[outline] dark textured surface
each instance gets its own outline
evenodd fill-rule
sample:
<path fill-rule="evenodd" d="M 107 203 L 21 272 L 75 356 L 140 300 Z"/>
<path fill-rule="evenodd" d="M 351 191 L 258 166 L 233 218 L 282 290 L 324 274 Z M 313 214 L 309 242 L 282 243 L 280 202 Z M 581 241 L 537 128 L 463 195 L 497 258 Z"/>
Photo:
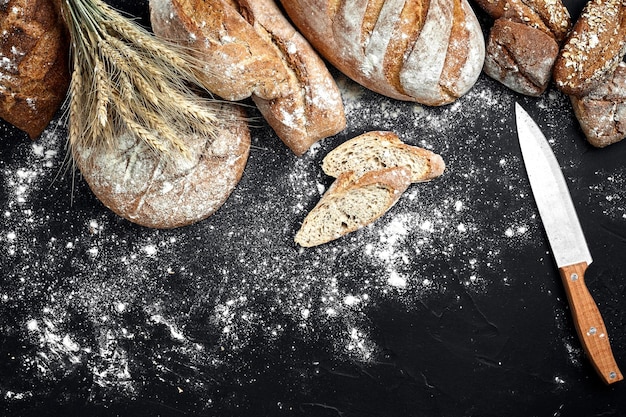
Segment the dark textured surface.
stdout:
<path fill-rule="evenodd" d="M 426 108 L 387 99 L 365 91 L 336 73 L 346 103 L 348 128 L 299 159 L 292 155 L 263 123 L 252 131 L 255 146 L 240 186 L 216 215 L 194 226 L 170 231 L 146 230 L 116 217 L 95 199 L 80 177 L 65 170 L 63 118 L 35 144 L 9 125 L 0 127 L 0 268 L 0 416 L 102 415 L 143 416 L 242 415 L 251 416 L 568 416 L 620 416 L 626 414 L 626 384 L 604 386 L 589 365 L 577 340 L 561 284 L 532 201 L 515 134 L 513 104 L 518 100 L 538 123 L 550 141 L 568 181 L 594 260 L 586 279 L 605 319 L 618 364 L 626 371 L 626 283 L 624 274 L 626 242 L 626 143 L 600 150 L 590 147 L 583 138 L 567 98 L 552 88 L 538 99 L 519 96 L 483 76 L 472 91 L 450 107 Z M 372 226 L 330 244 L 304 251 L 291 243 L 299 224 L 330 182 L 319 166 L 324 155 L 341 141 L 371 129 L 394 129 L 405 141 L 440 152 L 449 167 L 441 179 L 413 186 L 393 210 Z M 134 15 L 145 15 L 147 1 L 113 3 Z M 581 8 L 580 2 L 570 4 L 574 14 Z"/>

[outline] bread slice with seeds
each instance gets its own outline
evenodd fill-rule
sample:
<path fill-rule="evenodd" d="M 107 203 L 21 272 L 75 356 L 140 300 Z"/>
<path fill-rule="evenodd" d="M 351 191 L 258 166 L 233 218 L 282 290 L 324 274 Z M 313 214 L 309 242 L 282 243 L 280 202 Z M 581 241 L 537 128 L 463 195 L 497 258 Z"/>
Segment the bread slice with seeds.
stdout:
<path fill-rule="evenodd" d="M 401 166 L 369 171 L 363 174 L 352 172 L 341 173 L 317 204 L 307 215 L 295 237 L 295 242 L 304 247 L 312 247 L 332 241 L 372 223 L 388 211 L 398 200 L 411 183 L 411 172 L 409 168 Z"/>
<path fill-rule="evenodd" d="M 384 168 L 402 166 L 407 167 L 410 171 L 411 182 L 425 182 L 440 176 L 445 171 L 445 164 L 441 156 L 431 151 L 415 146 L 408 145 L 401 141 L 395 133 L 387 131 L 371 131 L 363 134 L 347 141 L 337 147 L 326 156 L 322 163 L 322 168 L 325 173 L 333 177 L 337 177 L 346 172 L 351 171 L 360 176 L 366 172 Z"/>

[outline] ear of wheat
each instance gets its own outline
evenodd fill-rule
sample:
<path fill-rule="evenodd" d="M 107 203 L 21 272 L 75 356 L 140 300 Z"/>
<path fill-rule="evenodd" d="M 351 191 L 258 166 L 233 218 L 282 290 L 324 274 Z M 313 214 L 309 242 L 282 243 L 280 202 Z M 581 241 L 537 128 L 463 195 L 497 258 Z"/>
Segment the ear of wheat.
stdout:
<path fill-rule="evenodd" d="M 190 135 L 214 136 L 221 119 L 216 106 L 209 105 L 217 100 L 210 98 L 202 98 L 193 90 L 203 84 L 199 76 L 203 65 L 186 49 L 158 38 L 102 1 L 98 0 L 60 0 L 61 11 L 70 31 L 73 71 L 70 87 L 69 126 L 69 143 L 72 150 L 77 146 L 84 148 L 113 147 L 121 134 L 133 134 L 161 157 L 173 158 L 189 157 L 185 139 Z"/>

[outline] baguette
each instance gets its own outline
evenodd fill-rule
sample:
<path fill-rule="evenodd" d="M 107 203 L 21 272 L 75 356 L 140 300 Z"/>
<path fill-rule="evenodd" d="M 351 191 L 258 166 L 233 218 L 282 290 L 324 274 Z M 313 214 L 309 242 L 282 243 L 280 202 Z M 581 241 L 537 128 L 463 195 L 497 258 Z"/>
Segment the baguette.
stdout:
<path fill-rule="evenodd" d="M 448 104 L 467 92 L 474 84 L 481 72 L 485 52 L 483 35 L 476 16 L 466 0 L 394 0 L 373 2 L 364 0 L 346 1 L 316 0 L 282 0 L 282 4 L 287 13 L 299 30 L 328 61 L 353 80 L 376 92 L 395 99 L 413 101 L 428 105 L 439 105 Z"/>
<path fill-rule="evenodd" d="M 118 146 L 106 148 L 90 148 L 79 142 L 73 149 L 74 161 L 96 197 L 107 207 L 118 215 L 134 223 L 151 228 L 168 229 L 189 225 L 209 217 L 223 204 L 239 182 L 246 164 L 250 147 L 250 135 L 241 105 L 215 103 L 215 112 L 222 116 L 223 123 L 214 138 L 196 136 L 184 138 L 190 152 L 190 159 L 178 159 L 167 162 L 159 158 L 140 140 L 129 134 L 118 137 Z"/>
<path fill-rule="evenodd" d="M 365 133 L 345 142 L 328 153 L 322 162 L 322 169 L 328 176 L 337 177 L 346 172 L 352 171 L 356 175 L 362 175 L 366 172 L 390 167 L 403 166 L 410 170 L 410 177 L 412 183 L 427 181 L 441 176 L 445 169 L 445 164 L 441 156 L 422 148 L 405 144 L 398 137 L 395 133 L 384 131 L 374 131 Z"/>
<path fill-rule="evenodd" d="M 312 247 L 329 242 L 372 223 L 388 211 L 398 200 L 411 183 L 411 177 L 410 170 L 405 167 L 392 167 L 380 170 L 370 171 L 360 175 L 350 172 L 346 172 L 340 175 L 322 197 L 316 206 L 307 215 L 295 237 L 295 242 L 303 247 Z"/>
<path fill-rule="evenodd" d="M 298 156 L 304 154 L 315 142 L 340 132 L 346 127 L 346 121 L 342 98 L 334 79 L 329 72 L 325 64 L 307 41 L 289 22 L 273 0 L 238 0 L 248 19 L 255 29 L 259 33 L 279 50 L 279 54 L 288 71 L 293 74 L 291 93 L 273 100 L 267 100 L 253 95 L 253 100 L 261 113 L 282 141 Z"/>
<path fill-rule="evenodd" d="M 554 67 L 554 79 L 558 88 L 567 95 L 582 96 L 609 79 L 626 53 L 626 9 L 623 0 L 591 0 L 585 6 L 563 46 Z"/>
<path fill-rule="evenodd" d="M 224 98 L 233 100 L 251 96 L 261 113 L 282 141 L 297 155 L 301 155 L 308 150 L 313 143 L 344 130 L 346 123 L 344 109 L 339 90 L 325 64 L 304 38 L 294 29 L 272 0 L 241 0 L 206 2 L 202 0 L 150 0 L 151 18 L 153 29 L 159 36 L 191 46 L 197 50 L 198 55 L 206 64 L 209 78 L 214 73 L 231 73 L 235 81 L 218 77 L 214 78 L 214 92 Z"/>
<path fill-rule="evenodd" d="M 247 98 L 254 94 L 265 99 L 271 99 L 286 95 L 290 92 L 289 73 L 283 65 L 277 51 L 268 47 L 266 41 L 260 37 L 228 0 L 215 0 L 210 2 L 199 0 L 149 0 L 150 18 L 153 31 L 158 36 L 190 47 L 204 66 L 204 72 L 197 74 L 208 83 L 210 91 L 226 100 L 238 101 Z"/>
<path fill-rule="evenodd" d="M 69 44 L 67 31 L 55 3 L 51 0 L 6 0 L 0 3 L 0 28 L 2 35 L 0 46 L 0 117 L 28 134 L 31 139 L 37 138 L 48 125 L 60 107 L 66 95 L 69 84 L 70 74 L 68 66 Z"/>

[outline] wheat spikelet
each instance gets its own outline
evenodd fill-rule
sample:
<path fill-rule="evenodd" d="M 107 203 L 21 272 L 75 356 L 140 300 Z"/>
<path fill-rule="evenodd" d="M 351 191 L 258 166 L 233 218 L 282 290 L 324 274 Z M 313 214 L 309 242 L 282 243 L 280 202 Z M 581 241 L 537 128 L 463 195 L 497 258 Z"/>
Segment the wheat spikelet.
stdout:
<path fill-rule="evenodd" d="M 86 148 L 115 147 L 118 138 L 125 134 L 131 134 L 146 144 L 158 157 L 175 158 L 191 156 L 184 139 L 190 135 L 202 135 L 212 139 L 224 121 L 220 116 L 215 99 L 199 97 L 190 85 L 194 85 L 204 89 L 201 79 L 204 67 L 189 50 L 159 39 L 130 20 L 124 17 L 101 0 L 61 0 L 61 10 L 70 30 L 74 70 L 70 90 L 70 117 L 69 140 L 70 147 L 80 146 Z"/>

